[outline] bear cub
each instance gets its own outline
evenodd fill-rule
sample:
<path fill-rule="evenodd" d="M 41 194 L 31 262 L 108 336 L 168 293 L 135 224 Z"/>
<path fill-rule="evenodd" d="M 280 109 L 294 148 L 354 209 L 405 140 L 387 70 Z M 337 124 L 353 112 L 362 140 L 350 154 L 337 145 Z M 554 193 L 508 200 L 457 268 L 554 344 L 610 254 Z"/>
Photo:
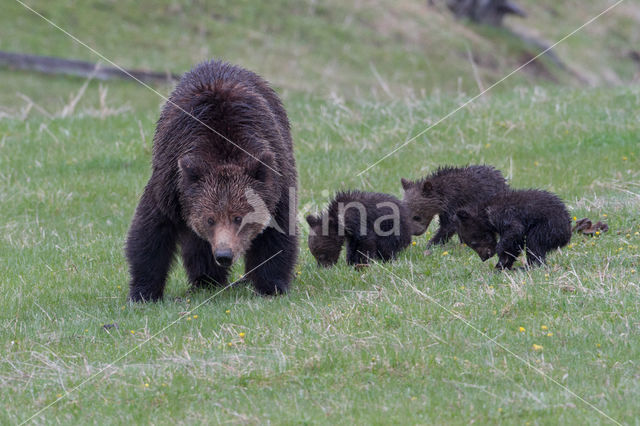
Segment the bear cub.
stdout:
<path fill-rule="evenodd" d="M 428 241 L 428 246 L 446 243 L 455 233 L 455 225 L 453 221 L 456 211 L 465 207 L 484 202 L 499 193 L 507 189 L 507 184 L 501 172 L 493 167 L 481 165 L 472 165 L 465 167 L 440 167 L 432 174 L 417 181 L 409 181 L 403 178 L 401 181 L 404 192 L 403 202 L 407 205 L 410 213 L 413 235 L 420 235 L 424 233 L 435 215 L 439 215 L 439 228 L 435 235 Z"/>
<path fill-rule="evenodd" d="M 265 80 L 250 71 L 219 61 L 210 61 L 199 65 L 184 75 L 162 110 L 155 132 L 152 159 L 153 170 L 136 210 L 127 236 L 126 253 L 131 277 L 129 299 L 133 301 L 154 301 L 162 298 L 168 273 L 178 246 L 189 281 L 195 287 L 222 286 L 227 284 L 230 268 L 237 259 L 244 255 L 246 274 L 258 293 L 268 295 L 286 292 L 292 279 L 297 255 L 297 236 L 295 221 L 297 205 L 296 195 L 297 175 L 287 115 L 278 97 Z"/>
<path fill-rule="evenodd" d="M 397 253 L 408 246 L 411 241 L 411 234 L 408 210 L 400 200 L 389 194 L 355 191 L 338 192 L 327 208 L 320 216 L 308 215 L 306 219 L 310 227 L 309 244 L 310 251 L 320 266 L 331 266 L 337 263 L 343 245 L 346 240 L 346 260 L 349 265 L 368 264 L 370 258 L 385 261 L 393 259 Z"/>
<path fill-rule="evenodd" d="M 496 269 L 511 269 L 514 262 L 524 249 L 529 267 L 544 264 L 548 251 L 568 245 L 571 237 L 571 220 L 565 205 L 558 196 L 546 191 L 531 189 L 528 190 L 510 190 L 496 196 L 484 204 L 461 209 L 456 213 L 455 222 L 460 240 L 473 249 L 484 262 L 497 253 L 499 259 L 496 265 Z M 496 243 L 496 235 L 500 237 Z"/>

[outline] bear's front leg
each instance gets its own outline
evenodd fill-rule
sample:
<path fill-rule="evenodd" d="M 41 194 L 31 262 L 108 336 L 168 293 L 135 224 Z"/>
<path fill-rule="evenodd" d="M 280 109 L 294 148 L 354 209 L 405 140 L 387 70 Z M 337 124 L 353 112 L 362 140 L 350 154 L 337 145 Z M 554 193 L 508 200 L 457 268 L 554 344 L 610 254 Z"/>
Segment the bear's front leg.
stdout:
<path fill-rule="evenodd" d="M 370 260 L 374 260 L 379 257 L 377 252 L 375 240 L 373 240 L 367 237 L 362 237 L 360 238 L 353 238 L 347 241 L 346 252 L 346 260 L 348 265 L 362 265 L 369 264 Z"/>
<path fill-rule="evenodd" d="M 270 226 L 253 240 L 252 244 L 245 257 L 245 268 L 247 277 L 251 280 L 257 292 L 263 295 L 283 294 L 287 292 L 293 276 L 293 271 L 297 258 L 297 236 L 281 232 Z"/>
<path fill-rule="evenodd" d="M 438 230 L 434 236 L 428 241 L 427 247 L 434 245 L 446 243 L 452 237 L 456 230 L 455 225 L 450 219 L 446 213 L 439 214 L 439 226 Z"/>
<path fill-rule="evenodd" d="M 222 286 L 226 285 L 229 272 L 229 268 L 222 267 L 217 264 L 214 259 L 210 243 L 200 238 L 192 230 L 187 230 L 180 240 L 181 245 L 183 262 L 189 281 L 193 287 L 200 288 L 204 288 L 210 286 Z"/>
<path fill-rule="evenodd" d="M 133 302 L 148 301 L 156 301 L 162 298 L 168 272 L 172 262 L 176 245 L 177 231 L 175 224 L 157 209 L 157 204 L 151 195 L 151 191 L 147 187 L 136 210 L 128 235 L 125 250 L 131 276 L 129 298 Z"/>
<path fill-rule="evenodd" d="M 498 254 L 499 260 L 495 267 L 497 269 L 511 269 L 515 261 L 521 253 L 523 246 L 523 236 L 519 230 L 511 230 L 502 234 L 496 248 L 496 253 Z"/>

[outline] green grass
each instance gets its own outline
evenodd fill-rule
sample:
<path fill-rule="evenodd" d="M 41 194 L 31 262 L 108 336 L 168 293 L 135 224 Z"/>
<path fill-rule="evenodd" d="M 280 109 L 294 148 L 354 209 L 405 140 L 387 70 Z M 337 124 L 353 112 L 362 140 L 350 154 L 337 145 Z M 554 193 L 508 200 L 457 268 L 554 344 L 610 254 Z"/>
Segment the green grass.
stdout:
<path fill-rule="evenodd" d="M 640 304 L 640 86 L 576 88 L 550 86 L 523 76 L 465 108 L 359 177 L 357 173 L 467 100 L 475 85 L 468 68 L 466 86 L 458 91 L 456 77 L 438 64 L 413 63 L 411 49 L 395 71 L 390 64 L 375 67 L 390 84 L 391 96 L 383 94 L 369 68 L 369 57 L 396 58 L 398 46 L 414 46 L 403 39 L 376 40 L 363 24 L 375 11 L 359 8 L 346 35 L 322 26 L 323 16 L 342 17 L 351 10 L 317 7 L 315 15 L 291 3 L 292 16 L 278 20 L 278 7 L 248 14 L 249 3 L 231 3 L 224 9 L 223 41 L 210 34 L 211 46 L 224 46 L 233 61 L 259 71 L 278 85 L 292 124 L 300 181 L 300 214 L 322 208 L 336 189 L 357 188 L 400 194 L 400 177 L 418 178 L 441 164 L 489 163 L 501 169 L 514 187 L 537 187 L 554 191 L 566 201 L 573 216 L 607 221 L 611 231 L 594 238 L 575 236 L 569 246 L 550 255 L 547 267 L 526 272 L 498 273 L 455 239 L 425 256 L 426 236 L 421 237 L 394 262 L 356 272 L 342 261 L 333 269 L 318 269 L 306 246 L 307 226 L 302 224 L 300 261 L 290 295 L 264 299 L 242 285 L 216 294 L 214 290 L 190 293 L 179 261 L 170 276 L 163 303 L 130 306 L 126 301 L 128 275 L 123 254 L 124 239 L 136 204 L 150 172 L 151 140 L 161 98 L 130 82 L 109 82 L 106 106 L 99 103 L 99 85 L 92 81 L 73 112 L 63 117 L 60 112 L 84 81 L 5 71 L 0 73 L 0 175 L 0 423 L 20 423 L 63 396 L 34 419 L 37 423 L 311 423 L 344 424 L 419 423 L 598 424 L 610 422 L 580 398 L 622 423 L 637 423 Z M 203 13 L 185 7 L 165 17 L 175 6 L 167 3 L 144 19 L 139 11 L 104 11 L 93 27 L 80 19 L 89 7 L 80 5 L 72 14 L 53 4 L 48 13 L 132 65 L 162 68 L 164 54 L 177 72 L 202 59 L 187 35 L 180 36 L 179 29 Z M 0 47 L 91 57 L 14 7 L 8 7 L 17 24 L 1 27 Z M 310 70 L 329 59 L 342 37 L 351 41 L 357 59 L 321 77 Z M 270 32 L 258 56 L 239 30 L 249 28 Z M 26 104 L 15 93 L 24 93 L 51 116 L 33 111 L 20 115 Z M 158 50 L 121 45 L 128 33 Z M 296 56 L 301 66 L 278 71 L 278 59 Z M 433 69 L 433 78 L 404 79 L 419 69 Z M 170 31 L 174 38 L 158 42 L 153 31 Z M 400 2 L 402 10 L 415 11 L 410 2 Z M 121 19 L 122 30 L 107 24 Z M 17 22 L 31 23 L 29 34 Z M 569 53 L 582 57 L 578 46 Z"/>
<path fill-rule="evenodd" d="M 535 186 L 554 190 L 567 201 L 573 215 L 607 220 L 612 230 L 596 238 L 574 237 L 571 246 L 550 256 L 548 268 L 502 275 L 454 240 L 427 257 L 422 253 L 427 237 L 420 238 L 394 263 L 357 273 L 342 262 L 334 269 L 318 269 L 303 243 L 296 281 L 289 296 L 272 299 L 260 298 L 246 288 L 233 288 L 218 295 L 205 291 L 189 295 L 183 270 L 173 269 L 164 303 L 132 306 L 125 304 L 127 276 L 122 248 L 127 226 L 149 171 L 149 144 L 141 139 L 138 119 L 146 135 L 152 134 L 154 113 L 115 115 L 102 120 L 91 117 L 26 121 L 5 120 L 0 123 L 0 157 L 3 230 L 1 285 L 3 422 L 20 422 L 105 366 L 108 370 L 43 413 L 40 421 L 88 422 L 97 417 L 119 422 L 222 421 L 277 422 L 489 422 L 605 422 L 595 411 L 487 339 L 487 335 L 619 421 L 632 422 L 640 389 L 635 362 L 640 356 L 638 325 L 639 196 L 638 111 L 639 90 L 552 91 L 527 90 L 503 94 L 461 112 L 358 179 L 355 174 L 422 126 L 455 104 L 428 98 L 383 105 L 366 101 L 337 108 L 334 103 L 301 97 L 287 101 L 295 137 L 301 182 L 301 206 L 310 211 L 325 204 L 328 192 L 346 186 L 400 193 L 399 177 L 416 177 L 440 163 L 488 162 L 503 169 L 515 187 Z M 110 363 L 153 336 L 151 340 L 110 367 Z M 106 332 L 101 325 L 116 322 L 120 329 Z M 478 330 L 467 326 L 448 312 L 453 310 Z M 545 347 L 540 353 L 532 350 L 533 343 Z M 419 296 L 416 289 L 438 302 Z"/>
<path fill-rule="evenodd" d="M 362 2 L 277 0 L 270 2 L 220 0 L 216 2 L 156 1 L 147 0 L 114 2 L 110 0 L 68 3 L 61 1 L 32 0 L 25 3 L 120 66 L 183 73 L 194 64 L 215 56 L 256 71 L 285 92 L 303 92 L 325 97 L 392 99 L 423 93 L 477 92 L 478 86 L 469 57 L 473 56 L 481 85 L 488 87 L 538 52 L 534 47 L 526 45 L 507 30 L 486 30 L 452 18 L 442 1 L 428 8 L 423 0 L 377 0 Z M 572 72 L 562 71 L 544 59 L 540 63 L 548 72 L 543 76 L 528 68 L 510 78 L 505 87 L 531 83 L 550 85 L 550 78 L 572 85 L 581 84 L 574 72 L 593 85 L 629 83 L 638 77 L 638 65 L 628 55 L 640 41 L 640 8 L 636 3 L 627 1 L 558 46 L 556 51 Z M 59 56 L 99 62 L 99 58 L 14 0 L 7 0 L 0 16 L 0 50 Z M 564 2 L 521 0 L 520 4 L 530 13 L 527 19 L 507 18 L 506 27 L 550 43 L 559 40 L 604 10 L 611 2 L 604 0 L 585 2 L 574 0 Z M 55 85 L 50 85 L 50 78 L 3 71 L 0 95 L 0 104 L 12 112 L 27 104 L 18 93 L 28 96 L 49 111 L 57 111 L 79 84 L 78 78 L 57 79 Z M 116 104 L 145 105 L 158 100 L 144 95 L 137 99 L 130 96 L 133 85 L 112 84 L 109 98 Z"/>

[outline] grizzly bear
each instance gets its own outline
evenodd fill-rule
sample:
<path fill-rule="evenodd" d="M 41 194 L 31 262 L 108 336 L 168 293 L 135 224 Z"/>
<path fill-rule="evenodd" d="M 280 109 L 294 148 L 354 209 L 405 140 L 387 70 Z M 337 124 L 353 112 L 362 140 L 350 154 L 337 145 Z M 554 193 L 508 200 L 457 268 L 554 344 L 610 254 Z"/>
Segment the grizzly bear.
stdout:
<path fill-rule="evenodd" d="M 370 259 L 376 259 L 387 261 L 395 257 L 398 252 L 411 244 L 411 235 L 408 211 L 401 201 L 395 197 L 387 194 L 353 190 L 338 192 L 325 211 L 320 216 L 308 215 L 306 219 L 310 227 L 310 232 L 308 241 L 310 250 L 320 266 L 332 266 L 337 262 L 343 245 L 346 240 L 346 260 L 349 265 L 368 264 Z"/>
<path fill-rule="evenodd" d="M 454 220 L 459 238 L 476 252 L 483 262 L 497 253 L 499 257 L 496 269 L 511 269 L 514 262 L 525 248 L 528 267 L 544 264 L 548 251 L 562 247 L 569 243 L 571 236 L 571 220 L 565 205 L 559 197 L 552 193 L 540 190 L 530 189 L 528 190 L 509 190 L 496 196 L 484 204 L 461 209 L 457 212 Z M 496 243 L 496 233 L 500 238 Z"/>
<path fill-rule="evenodd" d="M 409 181 L 403 178 L 401 182 L 404 192 L 403 202 L 407 205 L 410 213 L 413 235 L 420 235 L 424 233 L 435 215 L 439 215 L 439 228 L 433 237 L 428 241 L 428 246 L 446 243 L 455 233 L 455 226 L 453 220 L 456 211 L 466 206 L 481 203 L 507 188 L 505 179 L 500 171 L 492 167 L 483 165 L 473 165 L 465 167 L 440 167 L 433 174 L 416 181 Z"/>
<path fill-rule="evenodd" d="M 282 104 L 267 82 L 253 72 L 216 60 L 200 64 L 184 75 L 162 110 L 155 133 L 152 160 L 153 170 L 134 215 L 126 243 L 126 252 L 131 276 L 129 298 L 133 301 L 155 301 L 162 298 L 168 272 L 178 244 L 189 281 L 193 287 L 226 286 L 230 267 L 241 255 L 245 258 L 246 277 L 260 294 L 268 295 L 286 292 L 292 279 L 292 272 L 297 256 L 297 231 L 295 222 L 297 207 L 297 175 L 288 119 Z"/>

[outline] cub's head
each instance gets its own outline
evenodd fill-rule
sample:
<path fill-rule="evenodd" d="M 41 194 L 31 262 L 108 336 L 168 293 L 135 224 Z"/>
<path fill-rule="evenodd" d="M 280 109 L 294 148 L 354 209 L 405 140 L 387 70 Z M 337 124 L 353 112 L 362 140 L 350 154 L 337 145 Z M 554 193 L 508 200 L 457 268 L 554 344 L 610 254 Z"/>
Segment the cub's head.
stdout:
<path fill-rule="evenodd" d="M 189 154 L 179 159 L 180 183 L 181 187 L 180 200 L 184 218 L 189 228 L 201 238 L 210 243 L 214 260 L 221 266 L 229 266 L 239 258 L 250 246 L 253 239 L 269 225 L 276 201 L 273 192 L 268 189 L 273 182 L 275 173 L 272 169 L 274 161 L 272 153 L 267 153 L 258 158 L 249 158 L 244 165 L 232 164 L 212 165 L 199 156 Z"/>
<path fill-rule="evenodd" d="M 319 266 L 328 267 L 336 264 L 340 255 L 344 239 L 344 237 L 339 236 L 337 230 L 337 225 L 329 223 L 329 220 L 326 215 L 322 216 L 307 215 L 306 220 L 310 227 L 310 231 L 308 241 L 309 249 L 316 260 Z M 323 221 L 326 222 L 323 227 Z"/>
<path fill-rule="evenodd" d="M 413 235 L 422 235 L 427 229 L 433 217 L 441 212 L 443 208 L 441 199 L 434 189 L 431 180 L 416 181 L 414 182 L 402 178 L 401 183 L 404 191 L 403 202 L 409 210 L 411 221 L 411 230 Z"/>
<path fill-rule="evenodd" d="M 467 209 L 462 209 L 457 211 L 454 219 L 458 235 L 461 241 L 474 250 L 484 262 L 496 253 L 496 247 L 497 243 L 494 231 L 491 228 L 487 218 L 483 215 L 478 213 L 477 208 L 471 208 Z"/>

